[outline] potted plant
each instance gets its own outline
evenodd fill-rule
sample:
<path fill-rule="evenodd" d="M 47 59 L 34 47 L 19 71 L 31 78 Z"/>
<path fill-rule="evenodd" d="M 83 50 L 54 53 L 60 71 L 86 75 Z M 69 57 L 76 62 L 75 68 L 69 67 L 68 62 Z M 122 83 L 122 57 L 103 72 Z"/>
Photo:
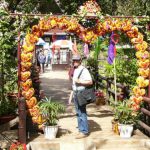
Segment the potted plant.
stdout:
<path fill-rule="evenodd" d="M 53 139 L 55 138 L 58 131 L 58 123 L 59 117 L 58 119 L 59 114 L 65 112 L 65 108 L 63 104 L 56 102 L 51 100 L 51 98 L 44 97 L 46 98 L 43 99 L 38 103 L 40 111 L 44 120 L 43 128 L 46 140 L 47 139 Z"/>
<path fill-rule="evenodd" d="M 131 136 L 133 132 L 134 126 L 137 122 L 139 118 L 139 114 L 141 113 L 137 112 L 134 112 L 132 108 L 131 107 L 131 102 L 129 100 L 125 100 L 123 101 L 119 101 L 115 104 L 114 105 L 113 107 L 114 111 L 114 121 L 118 124 L 118 128 L 120 136 L 124 138 L 128 138 L 131 137 Z"/>
<path fill-rule="evenodd" d="M 104 92 L 102 90 L 98 90 L 95 92 L 96 96 L 96 105 L 105 105 L 106 101 L 105 103 L 106 98 Z"/>

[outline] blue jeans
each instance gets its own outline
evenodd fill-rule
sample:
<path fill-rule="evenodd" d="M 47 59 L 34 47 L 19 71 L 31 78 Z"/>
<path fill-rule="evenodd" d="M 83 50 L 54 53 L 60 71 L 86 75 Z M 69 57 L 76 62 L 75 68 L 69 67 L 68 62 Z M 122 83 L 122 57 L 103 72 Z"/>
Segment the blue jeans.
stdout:
<path fill-rule="evenodd" d="M 74 94 L 74 102 L 76 111 L 78 126 L 79 132 L 83 132 L 81 133 L 85 134 L 89 133 L 88 121 L 87 118 L 86 105 L 80 106 L 79 106 L 77 97 L 75 93 Z"/>

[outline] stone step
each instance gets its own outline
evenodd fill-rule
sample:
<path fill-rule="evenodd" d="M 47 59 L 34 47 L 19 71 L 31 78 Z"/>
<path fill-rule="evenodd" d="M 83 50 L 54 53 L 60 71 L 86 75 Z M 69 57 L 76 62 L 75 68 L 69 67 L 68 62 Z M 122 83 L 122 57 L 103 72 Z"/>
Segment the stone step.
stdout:
<path fill-rule="evenodd" d="M 96 150 L 96 148 L 94 144 L 91 139 L 82 139 L 80 140 L 72 138 L 65 138 L 60 140 L 58 137 L 58 139 L 48 140 L 41 137 L 39 139 L 33 140 L 27 144 L 27 150 L 31 150 L 29 149 L 36 150 L 43 150 L 41 149 L 46 150 Z"/>
<path fill-rule="evenodd" d="M 146 147 L 146 142 L 150 140 L 146 139 L 130 139 L 132 138 L 126 139 L 121 138 L 119 139 L 100 139 L 98 138 L 96 139 L 97 138 L 93 139 L 93 142 L 97 149 L 109 149 L 113 150 L 117 149 L 120 150 L 124 149 L 123 150 L 127 149 L 131 150 L 130 149 L 138 150 L 137 149 L 141 148 L 141 150 L 143 150 L 143 148 L 147 148 L 148 149 L 147 145 Z"/>
<path fill-rule="evenodd" d="M 150 140 L 147 140 L 145 143 L 145 147 L 148 148 L 149 148 L 149 150 L 150 150 L 150 144 Z"/>
<path fill-rule="evenodd" d="M 11 142 L 12 144 L 12 141 L 16 141 L 18 138 L 18 130 L 9 130 L 7 131 L 3 131 L 0 135 L 0 148 L 5 149 L 7 149 L 10 145 Z"/>
<path fill-rule="evenodd" d="M 129 149 L 125 148 L 119 148 L 115 147 L 117 148 L 113 148 L 109 147 L 111 148 L 105 148 L 95 149 L 98 150 L 150 150 L 147 148 L 140 147 L 132 148 L 127 148 Z"/>
<path fill-rule="evenodd" d="M 70 150 L 68 149 L 75 150 L 148 150 L 148 147 L 146 147 L 146 143 L 150 142 L 149 141 L 149 139 L 143 139 L 135 138 L 123 139 L 118 136 L 115 136 L 118 138 L 113 139 L 114 137 L 103 138 L 89 137 L 81 139 L 77 139 L 73 136 L 66 135 L 61 138 L 57 138 L 53 140 L 49 140 L 45 139 L 43 133 L 36 138 L 31 139 L 28 145 L 29 148 L 28 149 L 32 148 L 32 150 L 41 150 L 41 146 L 44 150 Z"/>

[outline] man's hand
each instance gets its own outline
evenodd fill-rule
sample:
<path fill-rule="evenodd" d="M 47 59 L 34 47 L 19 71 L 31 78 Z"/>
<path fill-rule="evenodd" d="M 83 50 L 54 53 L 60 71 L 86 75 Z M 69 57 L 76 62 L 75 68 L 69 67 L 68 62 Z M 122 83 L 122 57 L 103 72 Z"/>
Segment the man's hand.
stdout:
<path fill-rule="evenodd" d="M 76 79 L 75 82 L 76 84 L 85 86 L 92 85 L 93 84 L 92 80 L 85 80 L 85 81 L 78 79 Z"/>
<path fill-rule="evenodd" d="M 78 79 L 76 79 L 75 82 L 77 84 L 81 84 L 81 81 Z"/>

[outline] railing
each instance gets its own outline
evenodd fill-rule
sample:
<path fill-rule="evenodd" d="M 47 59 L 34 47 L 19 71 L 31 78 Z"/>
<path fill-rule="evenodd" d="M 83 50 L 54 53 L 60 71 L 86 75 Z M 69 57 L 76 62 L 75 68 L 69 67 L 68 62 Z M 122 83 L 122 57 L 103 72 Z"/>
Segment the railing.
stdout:
<path fill-rule="evenodd" d="M 141 127 L 141 131 L 145 134 L 149 136 L 150 136 L 150 98 L 146 97 L 143 98 L 143 99 L 145 103 L 145 105 L 142 109 L 141 107 L 141 112 L 143 113 L 143 117 L 142 117 L 140 122 L 139 120 L 139 124 Z"/>
<path fill-rule="evenodd" d="M 143 112 L 142 117 L 139 122 L 140 128 L 141 131 L 146 135 L 150 137 L 150 98 L 146 97 L 143 98 L 143 99 L 145 103 L 144 102 L 144 107 L 142 108 L 141 109 L 142 114 Z M 97 80 L 99 87 L 106 89 L 106 103 L 109 104 L 110 95 L 111 97 L 112 95 L 114 99 L 115 95 L 115 91 L 112 89 L 112 85 L 114 85 L 114 82 L 112 78 L 102 77 L 104 76 L 99 75 L 98 82 Z M 117 100 L 122 100 L 126 98 L 128 99 L 129 98 L 129 94 L 130 92 L 128 86 L 125 86 L 119 83 L 116 84 L 117 89 L 120 88 L 121 90 L 120 94 L 118 91 L 117 96 Z M 105 83 L 102 82 L 105 81 Z"/>
<path fill-rule="evenodd" d="M 106 100 L 107 102 L 105 103 L 109 103 L 109 100 L 112 95 L 114 99 L 115 98 L 115 92 L 112 88 L 112 84 L 114 86 L 115 84 L 113 80 L 113 78 L 110 78 L 104 77 L 100 75 L 99 76 L 97 83 L 98 81 L 97 85 L 98 83 L 99 87 L 106 89 Z M 130 92 L 128 86 L 122 85 L 124 84 L 117 83 L 116 86 L 117 89 L 121 89 L 119 90 L 121 91 L 116 93 L 117 95 L 117 100 L 121 100 L 127 98 L 129 98 L 129 94 Z M 106 83 L 103 83 L 104 80 Z"/>

